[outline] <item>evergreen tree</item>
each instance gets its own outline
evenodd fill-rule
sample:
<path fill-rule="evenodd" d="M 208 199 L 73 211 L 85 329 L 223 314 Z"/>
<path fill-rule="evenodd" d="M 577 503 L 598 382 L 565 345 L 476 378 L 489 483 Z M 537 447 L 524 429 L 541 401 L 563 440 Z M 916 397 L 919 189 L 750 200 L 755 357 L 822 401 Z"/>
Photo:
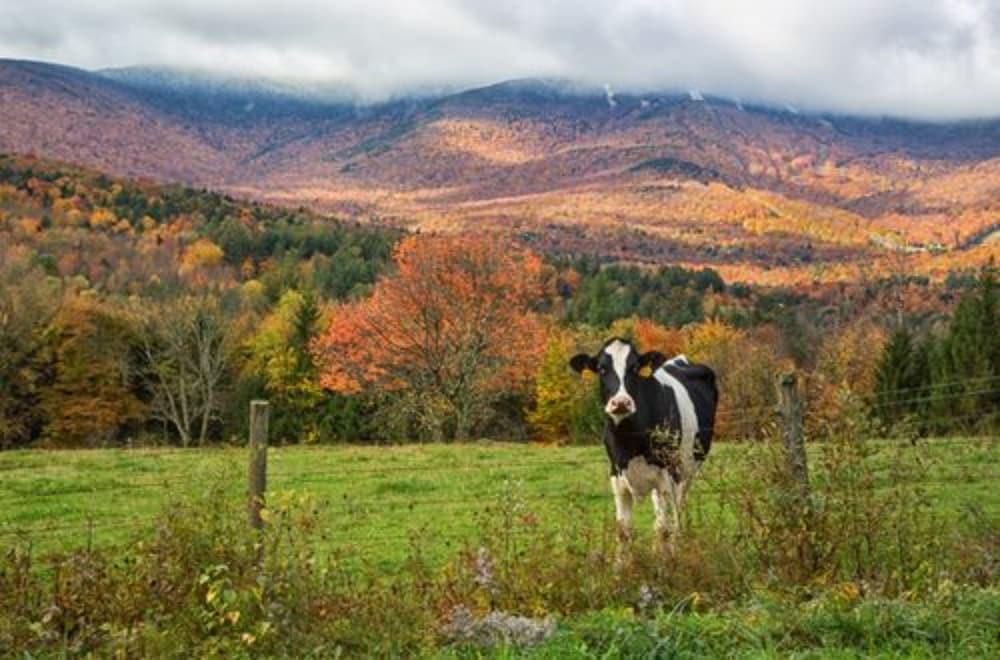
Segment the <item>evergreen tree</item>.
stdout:
<path fill-rule="evenodd" d="M 926 360 L 915 345 L 911 333 L 905 325 L 900 325 L 887 342 L 878 361 L 875 372 L 875 388 L 876 400 L 874 412 L 877 417 L 887 424 L 896 425 L 906 417 L 918 411 L 920 404 L 915 400 L 927 395 L 927 388 Z"/>
<path fill-rule="evenodd" d="M 976 423 L 995 426 L 1000 415 L 1000 338 L 998 331 L 998 294 L 996 280 L 996 269 L 992 264 L 982 270 L 972 290 L 960 300 L 945 336 L 938 342 L 931 361 L 931 369 L 935 386 L 930 407 L 939 430 L 944 431 Z"/>
<path fill-rule="evenodd" d="M 301 293 L 301 299 L 295 309 L 291 324 L 291 331 L 290 344 L 295 356 L 295 368 L 298 376 L 305 378 L 313 378 L 318 374 L 310 346 L 313 339 L 318 335 L 321 316 L 321 311 L 317 297 L 311 289 L 307 289 Z"/>

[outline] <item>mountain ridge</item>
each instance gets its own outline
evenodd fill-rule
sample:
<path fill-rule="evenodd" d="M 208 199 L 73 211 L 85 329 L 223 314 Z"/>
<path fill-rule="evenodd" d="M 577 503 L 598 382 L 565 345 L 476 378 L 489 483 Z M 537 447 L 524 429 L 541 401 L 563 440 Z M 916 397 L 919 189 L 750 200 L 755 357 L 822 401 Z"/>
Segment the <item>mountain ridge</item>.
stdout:
<path fill-rule="evenodd" d="M 305 206 L 362 219 L 436 231 L 468 228 L 530 234 L 546 249 L 588 250 L 622 258 L 620 251 L 604 243 L 625 231 L 647 236 L 648 249 L 631 257 L 649 261 L 680 253 L 712 265 L 713 255 L 775 247 L 775 259 L 749 258 L 747 275 L 761 277 L 787 261 L 800 279 L 817 270 L 817 259 L 832 272 L 846 262 L 858 265 L 900 249 L 962 252 L 973 237 L 989 236 L 1000 212 L 1000 119 L 932 122 L 794 112 L 692 92 L 632 93 L 548 80 L 523 79 L 450 93 L 372 103 L 291 94 L 255 83 L 229 85 L 197 77 L 185 83 L 136 74 L 89 72 L 59 65 L 0 59 L 0 151 L 35 154 L 97 167 L 112 173 L 210 187 L 265 201 Z"/>

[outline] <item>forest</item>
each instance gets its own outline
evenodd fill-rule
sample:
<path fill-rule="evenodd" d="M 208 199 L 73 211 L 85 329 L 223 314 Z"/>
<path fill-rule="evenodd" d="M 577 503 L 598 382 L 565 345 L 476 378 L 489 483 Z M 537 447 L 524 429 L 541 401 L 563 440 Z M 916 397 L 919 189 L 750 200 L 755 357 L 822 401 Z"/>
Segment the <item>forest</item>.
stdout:
<path fill-rule="evenodd" d="M 753 439 L 765 431 L 773 414 L 775 372 L 794 368 L 803 374 L 811 428 L 834 426 L 858 410 L 885 432 L 911 435 L 995 432 L 1000 424 L 1000 338 L 997 334 L 997 265 L 951 271 L 940 281 L 899 270 L 857 282 L 771 287 L 726 281 L 712 268 L 635 265 L 571 253 L 538 252 L 528 243 L 488 233 L 407 233 L 391 227 L 347 222 L 308 211 L 244 201 L 206 190 L 111 178 L 93 170 L 25 157 L 0 156 L 0 448 L 227 444 L 245 437 L 247 403 L 257 397 L 272 401 L 272 435 L 276 444 L 490 439 L 594 442 L 600 423 L 592 381 L 579 379 L 565 364 L 577 350 L 593 351 L 610 335 L 626 336 L 642 346 L 708 363 L 718 371 L 723 393 L 719 434 L 727 440 Z"/>

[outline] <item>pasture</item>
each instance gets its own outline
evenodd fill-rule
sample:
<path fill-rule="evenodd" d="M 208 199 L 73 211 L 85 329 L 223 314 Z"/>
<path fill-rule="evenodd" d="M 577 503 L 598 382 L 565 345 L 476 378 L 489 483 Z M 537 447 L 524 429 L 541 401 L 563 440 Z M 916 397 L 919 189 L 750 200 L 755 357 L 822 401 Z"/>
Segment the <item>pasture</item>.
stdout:
<path fill-rule="evenodd" d="M 603 448 L 484 442 L 458 445 L 276 447 L 269 450 L 268 501 L 274 511 L 261 538 L 248 528 L 245 511 L 247 448 L 19 451 L 0 453 L 0 653 L 189 656 L 297 655 L 497 657 L 685 657 L 807 654 L 811 657 L 916 656 L 989 657 L 1000 651 L 995 632 L 1000 610 L 995 560 L 1000 516 L 997 438 L 944 438 L 920 442 L 872 441 L 859 453 L 817 443 L 809 446 L 817 516 L 807 537 L 781 516 L 781 486 L 765 488 L 770 444 L 716 444 L 692 492 L 685 543 L 668 559 L 650 547 L 652 512 L 648 501 L 636 508 L 638 540 L 627 563 L 616 564 L 613 512 Z M 822 564 L 806 568 L 796 548 L 808 537 Z"/>
<path fill-rule="evenodd" d="M 614 510 L 608 487 L 606 457 L 602 446 L 566 447 L 487 442 L 475 444 L 449 445 L 270 447 L 268 491 L 312 494 L 323 529 L 323 543 L 331 547 L 362 550 L 367 557 L 390 561 L 404 557 L 408 539 L 416 535 L 440 555 L 476 534 L 477 518 L 513 498 L 541 527 L 561 521 L 566 510 L 611 524 Z M 220 487 L 234 498 L 244 497 L 246 486 L 247 449 L 234 448 L 191 450 L 166 449 L 51 451 L 14 451 L 0 454 L 0 541 L 30 540 L 36 548 L 58 550 L 90 545 L 105 546 L 120 542 L 151 525 L 154 517 L 174 499 Z M 915 450 L 928 465 L 927 475 L 906 475 L 923 483 L 929 501 L 945 520 L 973 506 L 995 520 L 1000 516 L 1000 445 L 995 439 L 931 439 Z M 718 443 L 699 476 L 691 499 L 691 517 L 726 521 L 719 497 L 744 490 L 750 477 L 744 468 L 759 446 Z M 637 530 L 648 531 L 652 518 L 651 506 L 643 500 L 637 508 Z M 886 440 L 869 460 L 888 469 L 890 443 Z"/>

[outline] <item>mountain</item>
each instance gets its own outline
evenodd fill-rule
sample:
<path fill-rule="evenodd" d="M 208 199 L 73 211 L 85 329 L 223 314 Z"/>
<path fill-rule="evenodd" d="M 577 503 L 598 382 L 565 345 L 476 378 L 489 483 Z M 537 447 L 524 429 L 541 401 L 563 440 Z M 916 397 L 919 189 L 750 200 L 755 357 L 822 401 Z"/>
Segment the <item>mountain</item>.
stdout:
<path fill-rule="evenodd" d="M 129 88 L 145 102 L 171 114 L 185 116 L 190 119 L 242 125 L 256 121 L 293 117 L 317 119 L 336 109 L 349 110 L 361 99 L 353 89 L 293 85 L 278 81 L 240 77 L 229 77 L 195 71 L 150 67 L 127 67 L 100 70 L 96 72 L 100 76 L 120 83 Z"/>
<path fill-rule="evenodd" d="M 544 249 L 598 255 L 616 260 L 712 264 L 728 278 L 771 282 L 853 278 L 866 268 L 907 260 L 906 271 L 939 276 L 951 268 L 980 263 L 1000 251 L 1000 120 L 935 124 L 897 119 L 802 114 L 791 109 L 745 104 L 696 92 L 622 93 L 555 80 L 519 80 L 453 93 L 428 94 L 367 104 L 349 89 L 306 89 L 269 81 L 221 78 L 167 70 L 134 68 L 94 72 L 35 62 L 0 60 L 0 151 L 34 154 L 94 166 L 115 174 L 191 184 L 288 205 L 303 205 L 360 219 L 438 231 L 468 228 L 512 232 Z"/>

